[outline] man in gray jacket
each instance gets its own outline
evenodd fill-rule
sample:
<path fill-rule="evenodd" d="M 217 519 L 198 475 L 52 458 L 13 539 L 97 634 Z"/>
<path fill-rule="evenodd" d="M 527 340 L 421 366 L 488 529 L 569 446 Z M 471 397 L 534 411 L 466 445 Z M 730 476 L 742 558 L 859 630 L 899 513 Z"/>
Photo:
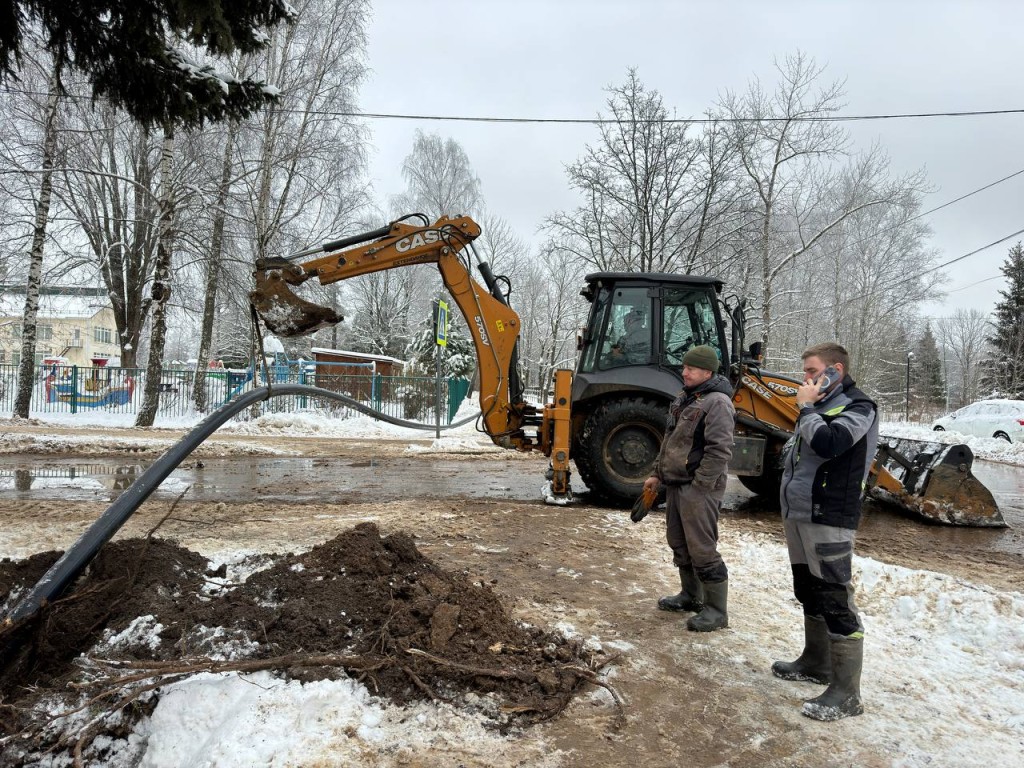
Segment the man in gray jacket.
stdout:
<path fill-rule="evenodd" d="M 687 620 L 687 629 L 694 631 L 712 631 L 727 627 L 728 570 L 718 550 L 718 520 L 734 438 L 735 411 L 732 402 L 733 390 L 728 380 L 718 373 L 721 364 L 714 348 L 702 344 L 687 351 L 683 359 L 684 389 L 671 405 L 666 432 L 654 473 L 645 483 L 645 489 L 656 490 L 663 484 L 666 489 L 667 542 L 673 553 L 673 563 L 678 569 L 682 589 L 678 595 L 661 598 L 657 607 L 664 610 L 696 613 Z"/>
<path fill-rule="evenodd" d="M 804 606 L 805 648 L 794 662 L 776 661 L 771 672 L 782 679 L 828 684 L 825 693 L 803 704 L 803 714 L 816 720 L 833 720 L 861 714 L 860 683 L 863 652 L 863 627 L 854 602 L 851 583 L 853 547 L 866 483 L 878 442 L 877 405 L 860 390 L 849 375 L 849 357 L 844 347 L 831 342 L 810 347 L 802 354 L 805 383 L 797 389 L 796 401 L 800 409 L 793 438 L 786 446 L 780 500 L 796 599 Z"/>

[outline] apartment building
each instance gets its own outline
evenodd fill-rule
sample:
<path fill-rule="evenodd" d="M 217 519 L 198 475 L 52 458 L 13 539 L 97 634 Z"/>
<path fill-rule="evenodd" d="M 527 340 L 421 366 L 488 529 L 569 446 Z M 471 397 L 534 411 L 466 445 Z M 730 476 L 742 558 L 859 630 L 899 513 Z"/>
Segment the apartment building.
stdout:
<path fill-rule="evenodd" d="M 89 366 L 105 363 L 120 356 L 113 310 L 104 289 L 78 286 L 49 286 L 41 289 L 37 325 L 36 352 L 35 356 L 37 365 L 47 358 L 63 358 L 68 365 Z M 0 285 L 0 365 L 16 365 L 20 363 L 25 290 L 23 286 Z"/>

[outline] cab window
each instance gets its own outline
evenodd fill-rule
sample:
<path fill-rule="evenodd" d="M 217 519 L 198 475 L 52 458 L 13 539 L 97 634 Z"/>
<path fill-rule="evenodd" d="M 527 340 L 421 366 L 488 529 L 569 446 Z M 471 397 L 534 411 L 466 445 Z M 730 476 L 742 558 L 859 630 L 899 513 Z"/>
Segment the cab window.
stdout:
<path fill-rule="evenodd" d="M 642 287 L 628 287 L 612 290 L 602 289 L 596 298 L 592 316 L 596 327 L 600 329 L 596 338 L 588 339 L 581 360 L 580 371 L 602 370 L 629 365 L 644 365 L 651 362 L 652 335 L 651 300 L 647 289 Z"/>
<path fill-rule="evenodd" d="M 671 288 L 663 291 L 662 312 L 663 346 L 662 363 L 673 367 L 682 365 L 682 359 L 688 349 L 697 345 L 708 345 L 716 349 L 721 360 L 725 359 L 722 353 L 712 298 L 706 290 L 687 288 Z"/>

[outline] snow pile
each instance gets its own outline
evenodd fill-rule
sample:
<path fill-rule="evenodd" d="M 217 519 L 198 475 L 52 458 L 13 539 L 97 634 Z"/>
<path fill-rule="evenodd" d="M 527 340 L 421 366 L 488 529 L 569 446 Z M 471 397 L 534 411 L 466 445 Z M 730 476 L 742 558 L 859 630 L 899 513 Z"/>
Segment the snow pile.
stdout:
<path fill-rule="evenodd" d="M 854 581 L 857 603 L 866 630 L 862 685 L 866 716 L 843 721 L 850 742 L 876 745 L 893 757 L 892 766 L 962 766 L 1003 765 L 1015 762 L 1007 757 L 1024 751 L 1024 592 L 999 592 L 944 574 L 887 564 L 868 558 L 854 557 Z M 750 589 L 748 600 L 757 607 L 756 630 L 745 633 L 739 620 L 735 631 L 744 637 L 731 651 L 746 658 L 761 659 L 760 666 L 767 669 L 772 659 L 798 655 L 803 639 L 801 608 L 792 597 L 786 548 L 755 533 L 723 540 L 722 551 L 727 562 L 743 564 L 734 569 L 737 592 Z M 738 619 L 747 606 L 736 605 Z"/>
<path fill-rule="evenodd" d="M 286 682 L 265 672 L 244 676 L 199 675 L 165 690 L 154 713 L 143 729 L 149 741 L 139 768 L 165 768 L 201 765 L 244 768 L 257 765 L 415 765 L 415 756 L 429 749 L 449 755 L 452 765 L 492 765 L 495 759 L 509 760 L 520 753 L 514 737 L 503 737 L 486 727 L 482 718 L 464 714 L 446 705 L 422 704 L 402 708 L 384 705 L 363 686 L 349 679 L 308 683 Z M 554 766 L 560 762 L 557 752 L 530 757 L 529 765 Z"/>
<path fill-rule="evenodd" d="M 476 422 L 479 409 L 474 399 L 465 399 L 454 418 L 453 424 L 469 419 L 465 424 L 452 428 L 442 424 L 440 438 L 435 438 L 436 428 L 426 423 L 424 429 L 415 429 L 396 425 L 364 415 L 340 419 L 305 413 L 288 413 L 266 414 L 251 421 L 227 424 L 222 428 L 223 432 L 244 435 L 310 436 L 332 438 L 408 440 L 433 440 L 428 447 L 419 442 L 406 447 L 409 452 L 467 453 L 500 452 L 504 450 L 495 446 L 487 435 L 477 430 Z"/>

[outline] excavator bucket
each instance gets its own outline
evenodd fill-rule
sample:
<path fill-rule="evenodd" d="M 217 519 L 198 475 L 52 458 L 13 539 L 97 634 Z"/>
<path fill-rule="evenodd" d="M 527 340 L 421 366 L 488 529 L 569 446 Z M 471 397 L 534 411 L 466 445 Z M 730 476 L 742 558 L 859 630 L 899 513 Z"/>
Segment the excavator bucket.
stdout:
<path fill-rule="evenodd" d="M 900 438 L 881 437 L 874 465 L 871 472 L 869 494 L 874 498 L 897 505 L 914 514 L 930 521 L 945 524 L 984 527 L 1007 527 L 991 492 L 972 473 L 974 454 L 968 446 L 961 444 L 951 445 Z"/>
<path fill-rule="evenodd" d="M 250 299 L 258 314 L 272 333 L 284 337 L 290 337 L 308 334 L 340 322 L 344 318 L 330 308 L 322 307 L 300 297 L 291 290 L 290 283 L 300 282 L 302 269 L 286 262 L 275 268 L 269 268 L 259 261 L 254 275 L 256 288 L 250 294 Z"/>

